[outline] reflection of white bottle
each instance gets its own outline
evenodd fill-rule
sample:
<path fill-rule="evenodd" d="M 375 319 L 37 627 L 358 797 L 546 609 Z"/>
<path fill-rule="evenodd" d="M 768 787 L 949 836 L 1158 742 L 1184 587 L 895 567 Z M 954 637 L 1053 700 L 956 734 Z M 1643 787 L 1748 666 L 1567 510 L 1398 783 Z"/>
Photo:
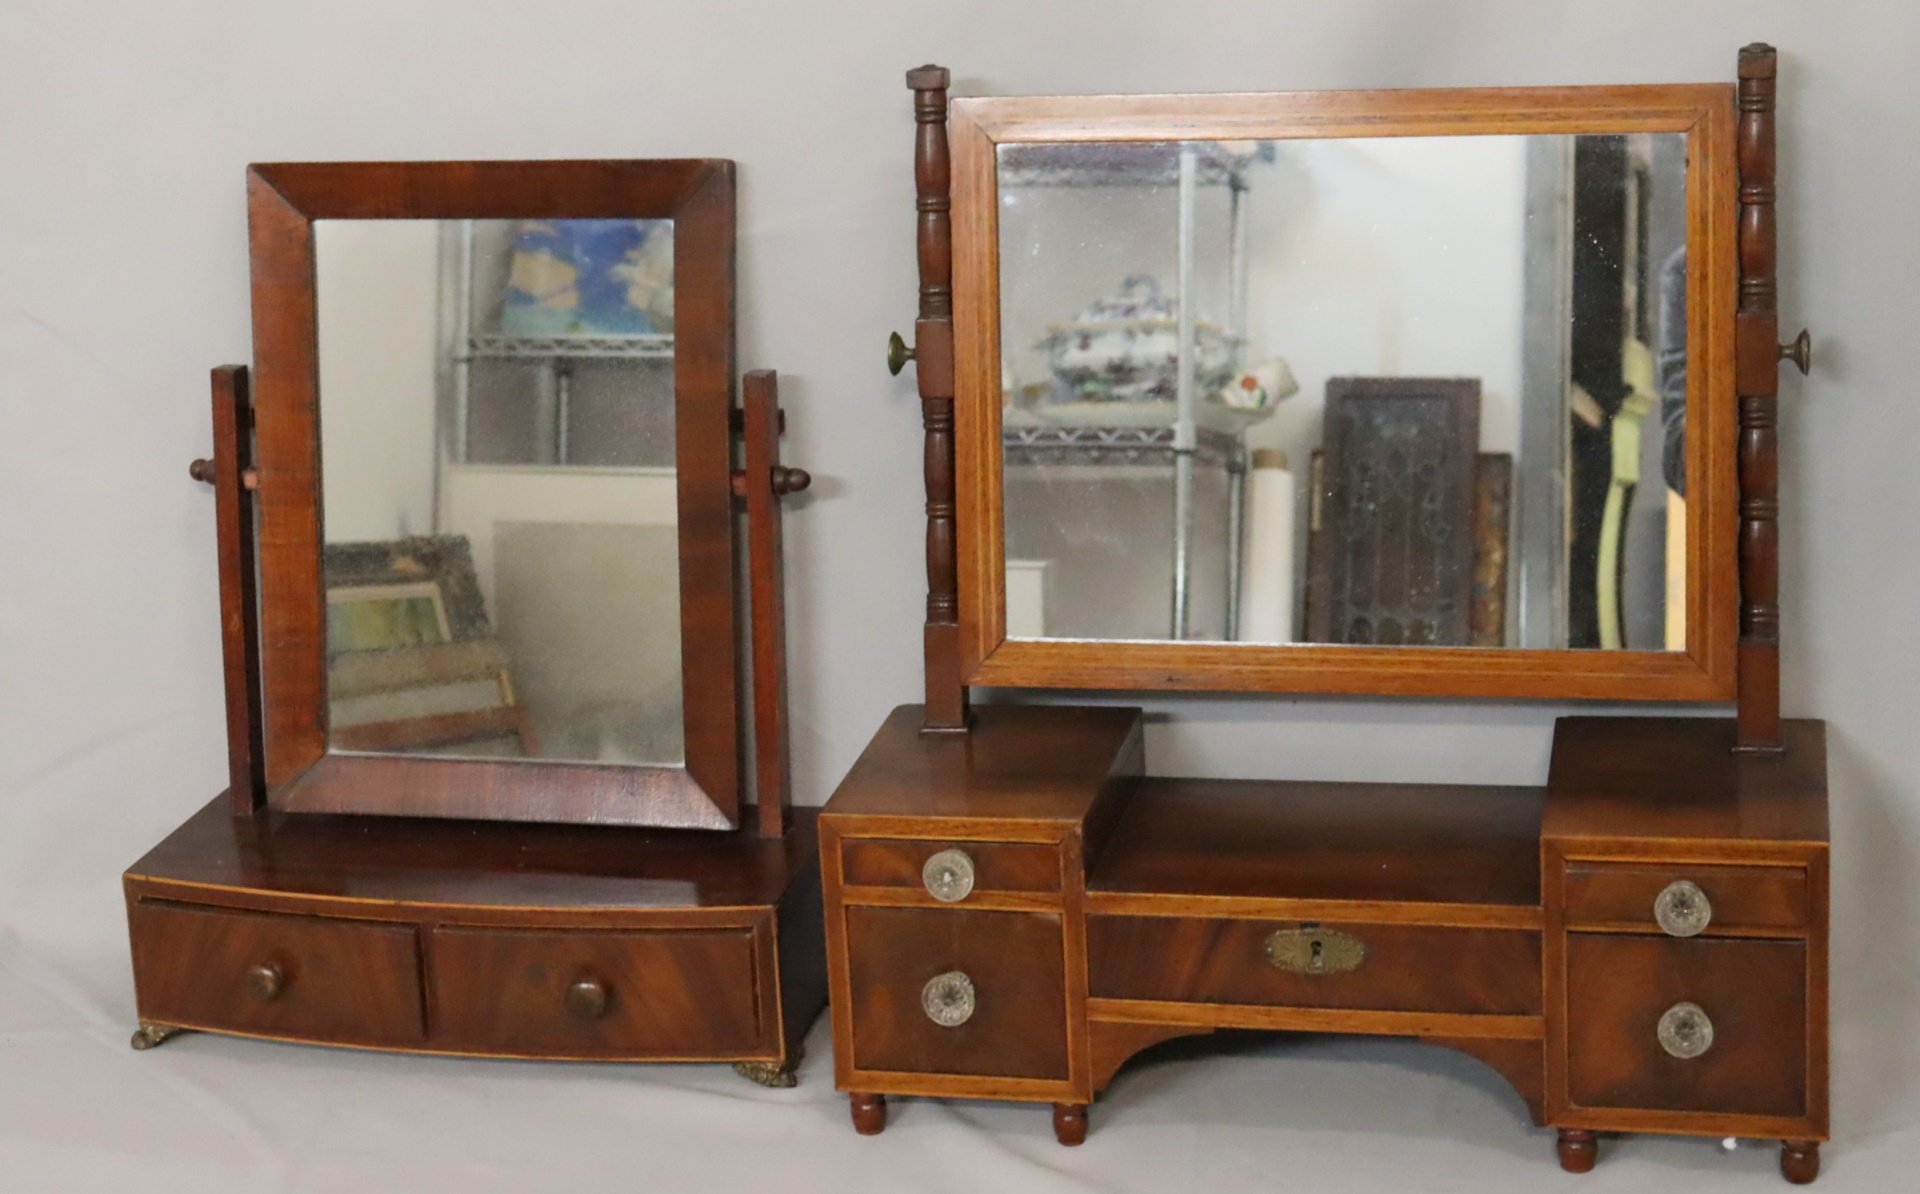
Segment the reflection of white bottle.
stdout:
<path fill-rule="evenodd" d="M 1294 583 L 1295 487 L 1284 453 L 1272 448 L 1253 451 L 1246 492 L 1245 527 L 1239 641 L 1267 643 L 1294 642 Z"/>

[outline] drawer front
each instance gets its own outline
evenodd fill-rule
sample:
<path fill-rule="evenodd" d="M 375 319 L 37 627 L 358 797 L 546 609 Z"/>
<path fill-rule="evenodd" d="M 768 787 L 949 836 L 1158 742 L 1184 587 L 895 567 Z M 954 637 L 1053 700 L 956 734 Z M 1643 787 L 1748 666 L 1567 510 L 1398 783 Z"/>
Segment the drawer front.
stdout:
<path fill-rule="evenodd" d="M 1581 1108 L 1662 1110 L 1793 1117 L 1806 1115 L 1806 952 L 1802 942 L 1648 938 L 1573 933 L 1568 937 L 1566 1047 L 1569 1103 Z M 1676 1057 L 1662 1044 L 1662 1018 L 1686 1003 L 1696 1006 L 1711 1024 L 1711 1044 L 1695 1057 Z"/>
<path fill-rule="evenodd" d="M 1317 926 L 1220 918 L 1090 916 L 1088 940 L 1091 994 L 1103 998 L 1361 1010 L 1532 1015 L 1540 1012 L 1542 964 L 1539 933 L 1530 930 L 1326 923 Z M 1323 940 L 1325 965 L 1315 969 L 1311 941 Z"/>
<path fill-rule="evenodd" d="M 154 1022 L 345 1044 L 416 1046 L 425 1038 L 416 929 L 410 926 L 219 909 L 142 900 L 132 906 L 130 924 L 141 1017 Z"/>
<path fill-rule="evenodd" d="M 437 1044 L 485 1051 L 566 1057 L 621 1056 L 703 1059 L 736 1057 L 774 1046 L 770 1025 L 764 1031 L 760 1009 L 774 1006 L 771 990 L 761 997 L 756 935 L 752 927 L 620 932 L 444 927 L 431 932 L 431 965 Z"/>
<path fill-rule="evenodd" d="M 912 889 L 929 892 L 926 875 L 928 861 L 938 855 L 960 855 L 971 880 L 971 893 L 1059 893 L 1062 881 L 1059 850 L 1055 846 L 1038 844 L 862 839 L 847 840 L 843 847 L 843 881 L 846 885 Z M 964 905 L 967 896 L 950 901 Z"/>
<path fill-rule="evenodd" d="M 853 1065 L 859 1070 L 1066 1080 L 1069 1076 L 1066 1016 L 1064 944 L 1060 917 L 1052 913 L 854 907 L 845 909 L 849 962 Z M 972 995 L 969 1009 L 956 989 L 959 974 Z M 926 1007 L 931 983 L 934 1007 L 948 1022 L 938 1022 Z"/>
<path fill-rule="evenodd" d="M 1693 866 L 1681 864 L 1629 864 L 1573 862 L 1567 865 L 1564 892 L 1567 924 L 1569 928 L 1631 926 L 1649 932 L 1662 932 L 1655 910 L 1663 892 L 1676 885 L 1693 884 L 1706 902 L 1706 926 L 1699 934 L 1711 936 L 1729 932 L 1804 932 L 1809 920 L 1808 874 L 1800 868 L 1772 866 Z"/>

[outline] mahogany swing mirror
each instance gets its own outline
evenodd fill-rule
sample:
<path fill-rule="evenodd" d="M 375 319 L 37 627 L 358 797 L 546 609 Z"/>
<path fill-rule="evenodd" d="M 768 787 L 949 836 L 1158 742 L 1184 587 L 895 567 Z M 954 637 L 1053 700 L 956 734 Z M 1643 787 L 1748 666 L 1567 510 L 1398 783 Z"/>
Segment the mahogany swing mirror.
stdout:
<path fill-rule="evenodd" d="M 1732 699 L 1738 624 L 1735 332 L 1738 292 L 1735 118 L 1724 86 L 954 99 L 951 105 L 958 680 L 982 685 L 1687 700 Z"/>
<path fill-rule="evenodd" d="M 715 828 L 737 827 L 742 803 L 732 449 L 734 194 L 731 162 L 691 161 L 260 165 L 250 172 L 265 783 L 269 805 L 294 812 L 350 812 Z"/>

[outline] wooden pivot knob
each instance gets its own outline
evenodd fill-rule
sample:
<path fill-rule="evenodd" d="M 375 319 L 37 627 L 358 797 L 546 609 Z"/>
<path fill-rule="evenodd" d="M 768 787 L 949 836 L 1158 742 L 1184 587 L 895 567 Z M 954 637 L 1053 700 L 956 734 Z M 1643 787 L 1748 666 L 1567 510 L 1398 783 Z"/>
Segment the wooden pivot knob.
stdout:
<path fill-rule="evenodd" d="M 213 461 L 206 458 L 196 458 L 189 464 L 189 474 L 192 479 L 209 484 L 215 483 L 215 470 Z"/>
<path fill-rule="evenodd" d="M 897 376 L 908 362 L 914 359 L 916 354 L 914 349 L 909 347 L 901 335 L 897 331 L 889 335 L 887 354 L 887 363 L 890 374 Z"/>
<path fill-rule="evenodd" d="M 1803 376 L 1809 375 L 1811 360 L 1811 339 L 1808 330 L 1802 329 L 1792 342 L 1778 346 L 1778 355 L 1780 360 L 1791 362 Z"/>
<path fill-rule="evenodd" d="M 609 990 L 605 984 L 595 978 L 583 978 L 569 985 L 566 994 L 566 1003 L 569 1013 L 578 1020 L 591 1021 L 601 1018 L 607 1010 L 609 1003 Z"/>
<path fill-rule="evenodd" d="M 811 475 L 804 469 L 788 467 L 776 467 L 772 470 L 771 479 L 772 490 L 776 496 L 784 496 L 805 491 L 811 484 Z"/>
<path fill-rule="evenodd" d="M 264 1002 L 273 1001 L 281 995 L 285 988 L 285 976 L 282 968 L 272 964 L 261 964 L 251 967 L 247 972 L 247 981 L 250 990 L 255 997 Z"/>

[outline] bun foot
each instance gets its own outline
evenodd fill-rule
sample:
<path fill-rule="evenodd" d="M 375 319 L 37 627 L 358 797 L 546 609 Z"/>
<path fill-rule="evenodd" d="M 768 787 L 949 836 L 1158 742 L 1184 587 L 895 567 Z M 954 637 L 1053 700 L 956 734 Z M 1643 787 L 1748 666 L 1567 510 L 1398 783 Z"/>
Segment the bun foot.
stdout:
<path fill-rule="evenodd" d="M 1597 1160 L 1597 1143 L 1595 1133 L 1587 1130 L 1573 1129 L 1561 1129 L 1558 1133 L 1558 1157 L 1561 1168 L 1568 1173 L 1586 1173 L 1593 1169 Z"/>
<path fill-rule="evenodd" d="M 1803 1142 L 1787 1141 L 1782 1144 L 1780 1163 L 1782 1176 L 1791 1184 L 1805 1185 L 1815 1181 L 1820 1172 L 1819 1144 L 1815 1142 Z"/>
<path fill-rule="evenodd" d="M 887 1120 L 887 1110 L 884 1096 L 876 1094 L 854 1093 L 849 1095 L 851 1116 L 856 1132 L 868 1136 L 877 1135 L 884 1130 Z"/>
<path fill-rule="evenodd" d="M 1088 1130 L 1088 1107 L 1083 1104 L 1056 1103 L 1053 1107 L 1053 1127 L 1058 1143 L 1069 1147 L 1078 1146 L 1085 1141 Z"/>

